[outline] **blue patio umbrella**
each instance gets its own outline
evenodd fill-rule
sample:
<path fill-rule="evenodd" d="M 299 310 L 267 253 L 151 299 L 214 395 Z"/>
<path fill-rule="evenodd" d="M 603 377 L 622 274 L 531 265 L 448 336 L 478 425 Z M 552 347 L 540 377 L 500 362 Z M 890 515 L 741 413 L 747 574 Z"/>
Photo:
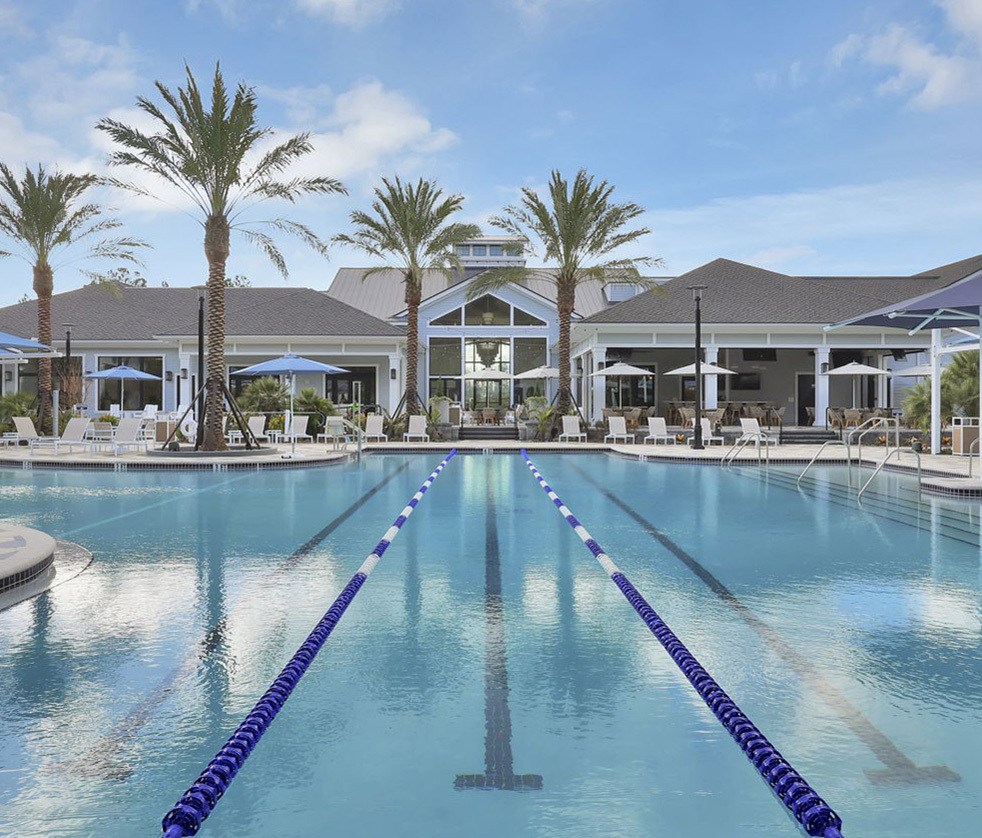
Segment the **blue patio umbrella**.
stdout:
<path fill-rule="evenodd" d="M 54 352 L 51 347 L 37 342 L 0 331 L 0 363 L 9 362 L 17 362 L 32 358 L 50 358 L 61 357 L 60 353 Z"/>
<path fill-rule="evenodd" d="M 37 342 L 0 331 L 0 349 L 5 350 L 35 350 L 50 351 L 51 347 Z"/>
<path fill-rule="evenodd" d="M 291 422 L 294 415 L 295 377 L 297 373 L 313 373 L 336 374 L 349 372 L 349 370 L 289 353 L 278 358 L 256 364 L 232 373 L 239 376 L 286 375 L 290 376 L 290 414 Z M 292 434 L 291 456 L 296 456 L 296 436 Z"/>
<path fill-rule="evenodd" d="M 120 365 L 109 369 L 86 374 L 83 378 L 90 379 L 115 380 L 120 380 L 120 407 L 122 407 L 124 400 L 124 388 L 126 380 L 151 380 L 160 381 L 161 377 L 132 368 L 126 365 Z"/>

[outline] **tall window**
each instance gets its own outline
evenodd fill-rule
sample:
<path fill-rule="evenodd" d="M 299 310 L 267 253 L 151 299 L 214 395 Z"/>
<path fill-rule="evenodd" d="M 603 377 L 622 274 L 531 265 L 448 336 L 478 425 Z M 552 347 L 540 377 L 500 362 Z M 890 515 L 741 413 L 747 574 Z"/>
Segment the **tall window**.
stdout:
<path fill-rule="evenodd" d="M 442 338 L 432 337 L 429 342 L 429 366 L 430 370 L 429 389 L 429 396 L 446 396 L 456 401 L 460 401 L 461 395 L 461 342 L 459 338 Z"/>
<path fill-rule="evenodd" d="M 121 404 L 121 410 L 142 410 L 147 403 L 162 406 L 163 380 L 117 380 L 107 379 L 99 381 L 99 393 L 98 406 L 100 411 L 108 411 L 113 404 Z M 163 378 L 163 358 L 158 356 L 100 356 L 98 360 L 99 370 L 104 370 L 123 365 Z"/>
<path fill-rule="evenodd" d="M 466 304 L 465 309 L 465 325 L 472 326 L 507 326 L 511 324 L 511 306 L 506 302 L 491 295 L 485 295 Z"/>
<path fill-rule="evenodd" d="M 514 373 L 518 374 L 538 367 L 545 366 L 547 358 L 547 342 L 545 338 L 514 338 Z M 545 394 L 546 380 L 526 379 L 514 380 L 514 397 L 517 404 L 523 402 L 530 396 L 540 396 Z"/>

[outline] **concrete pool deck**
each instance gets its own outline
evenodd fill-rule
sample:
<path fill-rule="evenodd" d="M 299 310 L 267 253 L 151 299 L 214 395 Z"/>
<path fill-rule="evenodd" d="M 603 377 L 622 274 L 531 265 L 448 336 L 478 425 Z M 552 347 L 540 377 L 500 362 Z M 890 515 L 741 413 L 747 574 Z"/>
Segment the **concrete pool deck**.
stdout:
<path fill-rule="evenodd" d="M 304 443 L 297 446 L 298 458 L 291 459 L 283 457 L 291 451 L 288 445 L 265 445 L 256 453 L 240 451 L 231 456 L 202 453 L 173 455 L 158 451 L 118 454 L 67 453 L 55 456 L 48 454 L 32 455 L 27 446 L 0 448 L 0 467 L 50 469 L 165 470 L 177 469 L 222 471 L 297 468 L 334 465 L 349 461 L 357 452 L 355 444 L 349 443 L 337 449 L 321 444 Z M 364 453 L 417 453 L 445 451 L 455 446 L 461 453 L 505 454 L 525 448 L 531 452 L 550 453 L 610 453 L 651 462 L 671 462 L 695 464 L 718 464 L 732 446 L 712 446 L 696 452 L 686 445 L 674 445 L 535 442 L 508 440 L 468 440 L 453 442 L 394 442 L 365 444 Z M 921 453 L 924 489 L 956 495 L 982 495 L 982 480 L 978 478 L 979 469 L 974 467 L 974 477 L 968 480 L 970 457 Z M 749 446 L 738 454 L 735 461 L 746 466 L 768 461 L 773 464 L 806 464 L 819 452 L 819 446 L 802 444 L 772 445 L 766 455 Z M 887 470 L 917 473 L 916 456 L 906 448 L 901 455 L 886 465 Z M 882 446 L 864 446 L 862 451 L 863 466 L 876 467 L 890 450 Z M 827 447 L 818 458 L 821 462 L 842 463 L 846 462 L 844 446 Z M 858 449 L 853 445 L 853 460 L 857 459 Z"/>

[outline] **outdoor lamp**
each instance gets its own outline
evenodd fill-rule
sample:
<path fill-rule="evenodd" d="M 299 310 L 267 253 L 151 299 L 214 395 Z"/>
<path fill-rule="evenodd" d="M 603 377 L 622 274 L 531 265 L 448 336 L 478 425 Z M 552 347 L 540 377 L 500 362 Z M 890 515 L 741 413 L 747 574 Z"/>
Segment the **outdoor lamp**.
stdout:
<path fill-rule="evenodd" d="M 186 368 L 181 368 L 180 371 L 180 378 L 186 380 L 188 377 L 188 369 Z"/>
<path fill-rule="evenodd" d="M 695 305 L 695 359 L 694 363 L 695 379 L 695 406 L 693 450 L 704 450 L 701 425 L 702 413 L 702 397 L 701 358 L 702 353 L 701 340 L 701 307 L 702 295 L 708 286 L 702 285 L 688 286 L 692 292 Z"/>
<path fill-rule="evenodd" d="M 6 382 L 13 382 L 13 371 L 8 369 L 4 373 L 4 377 Z"/>

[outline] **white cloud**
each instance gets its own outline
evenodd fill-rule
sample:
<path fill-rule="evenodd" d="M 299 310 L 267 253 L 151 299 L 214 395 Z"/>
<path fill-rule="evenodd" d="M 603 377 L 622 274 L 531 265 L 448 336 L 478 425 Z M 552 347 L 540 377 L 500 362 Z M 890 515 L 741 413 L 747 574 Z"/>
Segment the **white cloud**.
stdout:
<path fill-rule="evenodd" d="M 930 268 L 933 257 L 918 257 L 915 263 L 906 263 L 910 252 L 947 251 L 940 260 L 953 260 L 980 250 L 975 232 L 982 226 L 982 207 L 977 198 L 982 189 L 982 177 L 953 179 L 923 178 L 837 186 L 831 188 L 713 200 L 695 207 L 648 211 L 642 221 L 653 233 L 636 245 L 637 251 L 665 257 L 669 272 L 680 273 L 721 256 L 786 272 L 803 274 L 911 272 Z M 894 254 L 895 264 L 883 264 L 884 251 Z M 869 253 L 876 254 L 876 263 L 870 262 Z"/>
<path fill-rule="evenodd" d="M 311 14 L 329 17 L 337 23 L 355 28 L 359 28 L 383 18 L 399 7 L 399 0 L 296 0 L 297 7 Z"/>
<path fill-rule="evenodd" d="M 20 10 L 10 3 L 0 2 L 0 38 L 8 37 L 27 38 L 33 36 L 33 32 L 26 24 Z"/>
<path fill-rule="evenodd" d="M 877 86 L 879 94 L 909 96 L 910 105 L 927 111 L 982 99 L 982 0 L 936 0 L 935 5 L 943 9 L 950 34 L 957 44 L 947 51 L 926 40 L 911 27 L 895 23 L 879 33 L 867 37 L 852 33 L 832 49 L 829 58 L 834 66 L 841 67 L 851 60 L 857 58 L 873 66 L 892 69 L 892 74 Z"/>
<path fill-rule="evenodd" d="M 511 0 L 511 4 L 527 22 L 543 22 L 552 10 L 562 6 L 579 5 L 596 2 L 598 0 Z"/>
<path fill-rule="evenodd" d="M 54 138 L 28 130 L 18 116 L 5 112 L 0 112 L 0 147 L 3 151 L 2 161 L 15 171 L 25 166 L 35 167 L 39 162 L 43 162 L 46 166 L 50 166 L 50 161 L 61 156 L 63 152 L 58 143 Z"/>

